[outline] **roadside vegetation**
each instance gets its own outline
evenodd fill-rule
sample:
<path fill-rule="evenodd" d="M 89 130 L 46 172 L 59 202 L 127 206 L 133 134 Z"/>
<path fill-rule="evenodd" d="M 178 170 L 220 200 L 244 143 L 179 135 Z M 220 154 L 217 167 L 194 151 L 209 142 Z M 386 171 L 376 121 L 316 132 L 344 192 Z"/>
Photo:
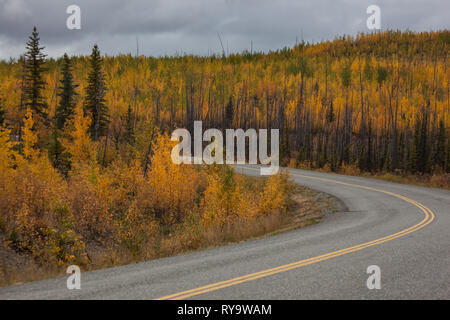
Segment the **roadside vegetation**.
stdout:
<path fill-rule="evenodd" d="M 383 171 L 375 172 L 362 172 L 358 167 L 350 165 L 351 166 L 343 166 L 338 170 L 334 171 L 334 173 L 372 178 L 403 184 L 410 184 L 420 186 L 433 188 L 450 189 L 450 173 L 418 174 L 414 174 L 403 172 L 399 170 L 393 173 Z M 328 165 L 321 168 L 313 168 L 307 164 L 296 164 L 294 160 L 288 165 L 292 168 L 297 168 L 309 170 L 314 170 L 322 172 L 331 173 L 333 172 Z"/>
<path fill-rule="evenodd" d="M 47 155 L 34 148 L 35 138 L 31 130 L 32 120 L 31 116 L 24 120 L 25 127 L 21 151 L 16 151 L 17 143 L 8 142 L 9 130 L 0 130 L 1 147 L 0 170 L 0 240 L 3 246 L 0 250 L 0 284 L 5 285 L 63 274 L 67 265 L 76 264 L 87 270 L 168 256 L 199 249 L 261 236 L 285 228 L 298 227 L 318 221 L 323 211 L 331 207 L 330 198 L 319 201 L 304 189 L 299 189 L 289 182 L 288 175 L 283 173 L 265 178 L 250 178 L 237 174 L 229 166 L 210 166 L 174 165 L 170 159 L 170 152 L 174 144 L 166 135 L 157 134 L 152 147 L 153 152 L 146 175 L 141 161 L 117 159 L 104 169 L 96 160 L 96 154 L 80 156 L 98 149 L 96 144 L 89 139 L 87 131 L 72 131 L 77 133 L 71 151 L 72 167 L 65 177 L 52 166 Z M 75 121 L 75 127 L 83 127 L 84 116 L 80 112 Z"/>

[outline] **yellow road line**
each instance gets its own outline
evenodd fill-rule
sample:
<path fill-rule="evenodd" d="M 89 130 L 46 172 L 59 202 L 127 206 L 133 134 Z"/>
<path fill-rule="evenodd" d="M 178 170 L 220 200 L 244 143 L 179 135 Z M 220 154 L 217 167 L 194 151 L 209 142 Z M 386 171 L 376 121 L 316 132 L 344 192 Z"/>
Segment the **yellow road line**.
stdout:
<path fill-rule="evenodd" d="M 171 299 L 176 300 L 185 299 L 197 295 L 217 290 L 249 281 L 287 271 L 350 253 L 390 241 L 406 235 L 421 229 L 433 221 L 435 217 L 434 213 L 428 208 L 422 204 L 410 198 L 395 193 L 380 189 L 323 178 L 315 177 L 294 173 L 290 173 L 291 175 L 303 178 L 306 178 L 339 184 L 382 193 L 390 195 L 401 199 L 419 208 L 425 215 L 424 219 L 417 224 L 393 234 L 354 246 L 314 257 L 302 260 L 276 267 L 218 282 L 192 289 L 176 293 L 159 298 L 156 300 L 162 300 Z M 259 169 L 247 167 L 239 167 L 252 170 L 259 170 Z"/>

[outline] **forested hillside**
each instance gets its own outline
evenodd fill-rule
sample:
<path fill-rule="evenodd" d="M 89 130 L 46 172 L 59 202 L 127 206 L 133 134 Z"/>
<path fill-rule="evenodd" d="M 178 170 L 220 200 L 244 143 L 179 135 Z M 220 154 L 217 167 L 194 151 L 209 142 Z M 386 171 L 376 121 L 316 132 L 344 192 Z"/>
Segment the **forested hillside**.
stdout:
<path fill-rule="evenodd" d="M 104 58 L 104 105 L 108 112 L 110 122 L 100 125 L 101 133 L 96 137 L 109 141 L 103 143 L 104 163 L 109 163 L 121 154 L 117 152 L 131 131 L 140 140 L 147 140 L 149 125 L 168 132 L 177 127 L 191 128 L 194 120 L 203 120 L 204 127 L 227 128 L 281 128 L 282 157 L 285 164 L 296 160 L 295 164 L 315 168 L 326 167 L 337 172 L 342 166 L 355 166 L 362 171 L 418 173 L 441 173 L 450 171 L 449 132 L 449 83 L 448 56 L 450 35 L 448 31 L 421 33 L 387 31 L 377 34 L 346 37 L 317 44 L 300 43 L 292 49 L 287 48 L 267 54 L 247 52 L 225 56 L 198 57 L 194 56 L 163 57 L 159 58 L 126 55 Z M 1 82 L 0 93 L 5 121 L 15 135 L 19 135 L 26 104 L 23 96 L 24 68 L 21 61 L 1 62 L 0 71 Z M 58 95 L 58 85 L 63 77 L 64 59 L 46 61 L 43 77 L 43 115 L 49 122 L 62 98 Z M 73 57 L 71 61 L 75 91 L 74 105 L 83 104 L 90 63 L 90 57 Z M 139 150 L 145 158 L 146 147 L 141 145 Z M 51 136 L 50 132 L 41 132 L 42 136 Z M 122 147 L 122 155 L 127 153 Z"/>

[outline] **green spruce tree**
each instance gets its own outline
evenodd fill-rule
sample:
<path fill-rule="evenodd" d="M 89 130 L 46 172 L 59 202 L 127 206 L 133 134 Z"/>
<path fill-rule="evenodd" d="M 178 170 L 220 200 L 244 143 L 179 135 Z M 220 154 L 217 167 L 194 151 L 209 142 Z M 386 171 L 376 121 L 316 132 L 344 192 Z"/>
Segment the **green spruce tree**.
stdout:
<path fill-rule="evenodd" d="M 24 56 L 24 69 L 25 73 L 24 82 L 24 90 L 25 106 L 30 108 L 36 114 L 46 119 L 45 112 L 46 108 L 46 104 L 42 93 L 46 84 L 43 78 L 43 73 L 48 70 L 44 67 L 46 60 L 46 55 L 42 52 L 45 47 L 41 47 L 39 41 L 41 40 L 35 26 L 26 46 L 27 51 Z"/>
<path fill-rule="evenodd" d="M 53 167 L 57 169 L 57 170 L 66 177 L 71 167 L 70 155 L 65 149 L 60 142 L 59 139 L 60 134 L 58 128 L 58 122 L 57 124 L 58 119 L 55 117 L 53 125 L 51 138 L 48 147 L 48 154 L 51 164 L 52 162 Z"/>
<path fill-rule="evenodd" d="M 225 114 L 226 128 L 231 128 L 234 116 L 234 108 L 232 100 L 232 96 L 230 95 L 228 102 L 225 107 Z"/>
<path fill-rule="evenodd" d="M 74 85 L 73 80 L 71 61 L 67 54 L 64 54 L 63 60 L 62 73 L 62 80 L 60 80 L 59 92 L 58 95 L 60 99 L 59 104 L 56 111 L 56 125 L 57 129 L 61 130 L 68 119 L 69 119 L 73 116 L 75 109 L 75 100 L 76 94 L 75 90 L 78 85 Z"/>
<path fill-rule="evenodd" d="M 91 55 L 90 64 L 90 71 L 88 77 L 88 83 L 86 88 L 84 106 L 85 111 L 92 117 L 92 121 L 90 129 L 92 139 L 95 141 L 101 136 L 106 136 L 109 120 L 108 108 L 105 104 L 105 94 L 106 86 L 102 69 L 102 59 L 97 45 L 94 45 Z"/>

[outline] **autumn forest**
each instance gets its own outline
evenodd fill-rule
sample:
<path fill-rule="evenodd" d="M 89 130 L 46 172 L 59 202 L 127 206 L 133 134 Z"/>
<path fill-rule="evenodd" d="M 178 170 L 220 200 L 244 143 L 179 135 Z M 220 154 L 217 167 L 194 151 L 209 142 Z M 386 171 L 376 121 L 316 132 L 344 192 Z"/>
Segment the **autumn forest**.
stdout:
<path fill-rule="evenodd" d="M 43 278 L 42 270 L 71 263 L 95 267 L 163 256 L 250 236 L 246 230 L 258 220 L 258 229 L 252 236 L 276 229 L 282 223 L 275 217 L 288 211 L 294 187 L 284 173 L 264 179 L 245 178 L 226 166 L 201 167 L 173 164 L 170 160 L 170 133 L 177 128 L 192 129 L 194 120 L 202 120 L 204 128 L 280 129 L 280 159 L 283 166 L 329 171 L 340 173 L 423 177 L 436 180 L 438 185 L 448 186 L 450 167 L 450 94 L 448 60 L 450 34 L 448 30 L 422 33 L 392 31 L 346 36 L 318 43 L 299 42 L 295 46 L 266 53 L 249 50 L 239 54 L 189 55 L 153 57 L 130 55 L 107 56 L 94 44 L 90 56 L 47 58 L 45 54 L 45 36 L 34 29 L 20 58 L 0 62 L 0 236 L 4 249 L 0 256 L 27 260 L 22 264 Z M 0 262 L 0 278 L 4 284 L 23 279 L 12 272 L 16 265 Z"/>

